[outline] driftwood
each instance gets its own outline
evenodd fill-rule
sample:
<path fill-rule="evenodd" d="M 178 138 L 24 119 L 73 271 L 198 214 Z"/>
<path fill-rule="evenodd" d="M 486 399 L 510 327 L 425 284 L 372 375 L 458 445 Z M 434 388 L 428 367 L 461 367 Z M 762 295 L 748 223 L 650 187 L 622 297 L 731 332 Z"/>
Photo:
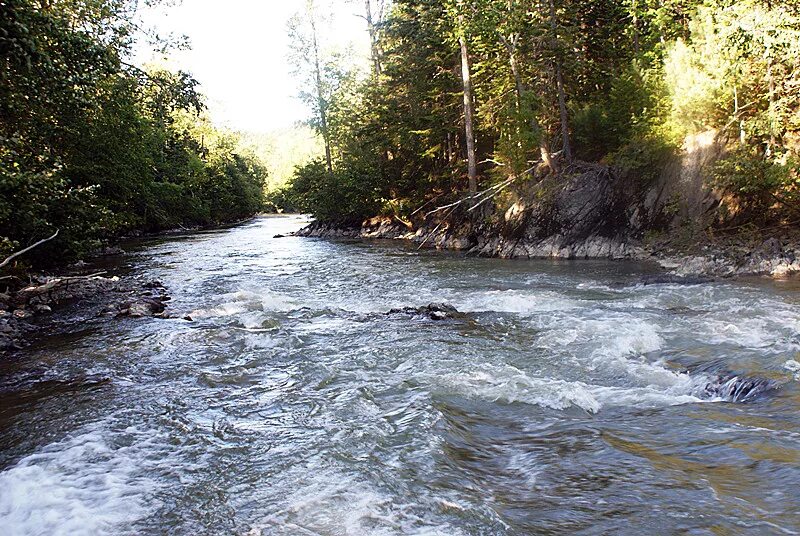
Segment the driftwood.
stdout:
<path fill-rule="evenodd" d="M 53 239 L 57 237 L 59 233 L 59 230 L 55 230 L 57 231 L 51 236 L 45 239 L 41 240 L 26 248 L 20 251 L 13 254 L 0 263 L 0 269 L 4 268 L 16 258 Z"/>
<path fill-rule="evenodd" d="M 456 207 L 453 207 L 442 220 L 428 235 L 419 245 L 416 250 L 418 251 L 427 243 L 429 239 L 433 237 L 436 233 L 447 220 L 448 217 L 452 214 Z"/>
<path fill-rule="evenodd" d="M 19 303 L 26 303 L 37 297 L 50 293 L 56 290 L 64 289 L 77 282 L 93 279 L 105 274 L 107 272 L 98 272 L 84 276 L 75 276 L 51 279 L 44 284 L 37 286 L 33 286 L 25 288 L 17 292 L 16 299 Z"/>

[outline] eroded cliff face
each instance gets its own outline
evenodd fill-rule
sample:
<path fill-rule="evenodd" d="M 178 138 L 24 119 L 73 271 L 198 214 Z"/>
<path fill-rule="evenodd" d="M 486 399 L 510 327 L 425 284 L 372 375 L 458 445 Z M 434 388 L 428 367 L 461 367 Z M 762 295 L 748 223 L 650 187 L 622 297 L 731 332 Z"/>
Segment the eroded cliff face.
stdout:
<path fill-rule="evenodd" d="M 706 223 L 722 197 L 709 186 L 708 179 L 712 167 L 725 154 L 727 143 L 716 130 L 708 130 L 701 133 L 687 136 L 684 141 L 681 152 L 667 164 L 661 173 L 657 182 L 650 190 L 646 204 L 653 210 L 666 210 L 665 216 L 669 218 L 669 226 L 676 227 L 688 222 Z"/>
<path fill-rule="evenodd" d="M 469 200 L 446 210 L 417 215 L 411 228 L 392 218 L 375 218 L 365 221 L 359 229 L 316 223 L 301 231 L 300 235 L 333 238 L 384 238 L 409 240 L 425 247 L 462 250 L 476 255 L 507 258 L 652 258 L 681 273 L 705 273 L 724 276 L 752 273 L 787 274 L 800 270 L 800 252 L 791 244 L 770 244 L 769 255 L 754 254 L 765 249 L 754 246 L 750 256 L 740 246 L 735 252 L 709 249 L 689 255 L 672 254 L 664 248 L 654 250 L 643 245 L 643 239 L 648 232 L 660 231 L 667 235 L 687 222 L 704 225 L 712 219 L 721 197 L 708 186 L 706 178 L 711 167 L 724 154 L 725 144 L 714 130 L 687 137 L 680 154 L 669 163 L 654 181 L 647 183 L 605 165 L 580 163 L 573 166 L 564 174 L 519 182 L 487 202 L 481 203 Z"/>

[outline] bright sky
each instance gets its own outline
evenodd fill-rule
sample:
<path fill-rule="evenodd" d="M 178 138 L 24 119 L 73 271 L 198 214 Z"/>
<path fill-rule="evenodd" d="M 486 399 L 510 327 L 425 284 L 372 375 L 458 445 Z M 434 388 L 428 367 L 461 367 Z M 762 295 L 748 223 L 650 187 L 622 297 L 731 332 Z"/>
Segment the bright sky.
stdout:
<path fill-rule="evenodd" d="M 297 96 L 300 89 L 297 81 L 291 76 L 292 68 L 287 59 L 288 51 L 287 20 L 304 5 L 306 0 L 183 0 L 179 6 L 142 10 L 141 17 L 145 26 L 155 28 L 160 35 L 187 35 L 193 49 L 171 53 L 169 67 L 191 72 L 201 84 L 201 91 L 207 96 L 211 116 L 215 123 L 239 130 L 265 132 L 289 126 L 298 121 L 307 119 L 309 114 Z M 355 39 L 365 47 L 368 40 L 364 21 L 355 16 L 358 6 L 344 6 L 340 0 L 333 34 L 339 39 Z M 145 63 L 154 59 L 151 51 L 142 50 L 137 53 L 137 62 Z"/>

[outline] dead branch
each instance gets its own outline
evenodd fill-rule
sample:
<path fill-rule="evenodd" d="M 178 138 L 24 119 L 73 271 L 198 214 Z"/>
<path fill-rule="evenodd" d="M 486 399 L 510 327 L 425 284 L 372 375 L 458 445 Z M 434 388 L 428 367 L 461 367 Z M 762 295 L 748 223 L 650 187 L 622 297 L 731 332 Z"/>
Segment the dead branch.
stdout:
<path fill-rule="evenodd" d="M 438 199 L 443 195 L 445 194 L 440 194 L 426 202 L 421 206 L 409 215 L 412 217 L 418 213 L 424 208 Z"/>
<path fill-rule="evenodd" d="M 41 240 L 26 248 L 20 251 L 13 254 L 4 260 L 0 265 L 0 270 L 6 266 L 16 258 L 51 240 L 52 240 L 58 236 L 60 230 L 56 230 L 56 232 L 51 236 L 45 239 Z"/>
<path fill-rule="evenodd" d="M 393 217 L 394 219 L 410 230 L 413 230 L 413 224 L 409 221 L 407 221 L 403 219 L 399 216 L 395 214 Z"/>
<path fill-rule="evenodd" d="M 467 211 L 473 210 L 482 204 L 487 200 L 492 198 L 519 178 L 528 174 L 535 170 L 534 166 L 517 175 L 513 175 L 506 180 L 480 192 L 473 194 L 453 203 L 439 207 L 425 214 L 425 220 L 431 215 L 440 211 L 455 207 L 463 203 L 470 201 L 479 200 L 479 202 Z"/>
<path fill-rule="evenodd" d="M 506 188 L 513 183 L 516 177 L 511 177 L 513 178 L 508 179 L 499 185 L 500 187 L 495 191 L 481 200 L 476 204 L 468 209 L 469 213 L 483 204 L 487 201 L 494 198 Z"/>
<path fill-rule="evenodd" d="M 448 217 L 452 214 L 456 207 L 453 207 L 442 219 L 442 220 L 433 230 L 420 244 L 417 248 L 418 252 L 427 242 L 439 229 L 447 220 Z"/>
<path fill-rule="evenodd" d="M 93 279 L 105 274 L 107 272 L 103 271 L 83 276 L 74 276 L 59 278 L 55 278 L 48 281 L 44 285 L 26 287 L 17 293 L 17 301 L 24 303 L 29 301 L 34 298 L 48 293 L 60 288 L 68 286 L 79 281 Z"/>

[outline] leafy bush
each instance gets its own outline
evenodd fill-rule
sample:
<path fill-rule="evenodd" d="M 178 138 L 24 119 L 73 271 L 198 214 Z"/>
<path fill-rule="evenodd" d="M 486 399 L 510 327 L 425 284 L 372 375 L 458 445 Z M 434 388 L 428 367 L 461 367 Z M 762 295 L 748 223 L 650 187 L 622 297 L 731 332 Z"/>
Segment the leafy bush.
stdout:
<path fill-rule="evenodd" d="M 785 216 L 797 218 L 800 214 L 800 168 L 797 162 L 790 158 L 783 162 L 770 160 L 746 148 L 739 148 L 717 163 L 712 170 L 712 178 L 714 186 L 734 196 L 740 205 L 742 213 L 750 218 L 758 219 L 763 223 Z"/>
<path fill-rule="evenodd" d="M 350 224 L 356 224 L 376 214 L 381 208 L 380 190 L 375 186 L 379 183 L 373 169 L 367 168 L 347 167 L 329 172 L 323 160 L 316 160 L 297 169 L 287 197 L 292 200 L 297 209 L 313 214 L 316 218 L 325 221 Z"/>

